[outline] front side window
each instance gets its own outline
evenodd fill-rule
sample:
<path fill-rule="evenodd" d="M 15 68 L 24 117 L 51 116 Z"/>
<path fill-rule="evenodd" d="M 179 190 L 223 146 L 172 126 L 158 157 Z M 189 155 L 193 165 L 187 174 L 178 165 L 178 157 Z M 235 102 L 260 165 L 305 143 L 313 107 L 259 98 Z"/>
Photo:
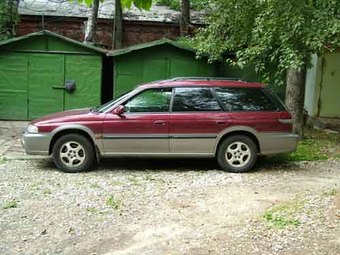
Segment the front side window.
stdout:
<path fill-rule="evenodd" d="M 175 88 L 175 93 L 172 112 L 183 112 L 204 111 L 222 111 L 217 101 L 211 92 L 210 88 L 199 88 L 193 87 L 195 88 Z"/>
<path fill-rule="evenodd" d="M 276 111 L 279 109 L 276 105 L 263 90 L 255 88 L 215 88 L 215 92 L 227 111 Z"/>
<path fill-rule="evenodd" d="M 132 112 L 130 113 L 139 112 L 167 112 L 169 111 L 171 95 L 171 88 L 165 88 L 157 89 L 159 88 L 155 89 L 151 89 L 145 90 L 135 96 L 131 99 L 124 105 L 126 113 L 127 112 Z"/>

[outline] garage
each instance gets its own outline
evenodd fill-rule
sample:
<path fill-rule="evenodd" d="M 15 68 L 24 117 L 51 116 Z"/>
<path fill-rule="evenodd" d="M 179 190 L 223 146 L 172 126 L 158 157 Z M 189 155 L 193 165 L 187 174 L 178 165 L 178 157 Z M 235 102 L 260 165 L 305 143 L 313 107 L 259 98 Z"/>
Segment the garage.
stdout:
<path fill-rule="evenodd" d="M 113 57 L 113 84 L 114 82 L 113 96 L 116 97 L 136 87 L 136 85 L 147 82 L 175 77 L 192 76 L 217 76 L 217 64 L 208 64 L 206 58 L 196 59 L 196 53 L 193 49 L 185 47 L 177 42 L 167 39 L 159 40 L 122 49 L 109 52 L 107 55 Z"/>
<path fill-rule="evenodd" d="M 102 72 L 103 58 L 105 58 L 106 51 L 62 36 L 48 31 L 42 31 L 0 42 L 0 119 L 13 120 L 28 120 L 37 118 L 52 113 L 70 109 L 87 107 L 101 104 Z"/>

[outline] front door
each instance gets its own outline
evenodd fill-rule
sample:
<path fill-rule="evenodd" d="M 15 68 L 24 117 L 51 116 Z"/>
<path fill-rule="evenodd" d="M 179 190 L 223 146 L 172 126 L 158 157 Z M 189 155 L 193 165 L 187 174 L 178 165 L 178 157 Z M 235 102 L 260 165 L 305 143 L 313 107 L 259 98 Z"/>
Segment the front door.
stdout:
<path fill-rule="evenodd" d="M 169 111 L 171 95 L 171 89 L 163 88 L 158 89 L 147 89 L 138 94 L 124 104 L 125 113 L 120 116 L 112 113 L 107 113 L 103 127 L 103 144 L 106 155 L 121 155 L 146 154 L 150 153 L 155 154 L 169 153 L 169 124 L 170 118 Z"/>
<path fill-rule="evenodd" d="M 28 102 L 28 118 L 32 119 L 56 112 L 63 111 L 64 103 L 64 55 L 50 54 L 34 54 L 29 56 L 29 61 Z"/>

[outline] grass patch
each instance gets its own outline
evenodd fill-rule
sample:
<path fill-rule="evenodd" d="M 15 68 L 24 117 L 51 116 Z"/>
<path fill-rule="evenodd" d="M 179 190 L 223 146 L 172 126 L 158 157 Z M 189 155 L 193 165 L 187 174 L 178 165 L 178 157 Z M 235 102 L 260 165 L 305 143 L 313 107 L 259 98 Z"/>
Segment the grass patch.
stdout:
<path fill-rule="evenodd" d="M 264 219 L 268 222 L 273 226 L 277 228 L 283 228 L 291 226 L 297 227 L 298 226 L 301 224 L 299 220 L 295 219 L 290 219 L 283 216 L 277 215 L 270 211 L 266 211 L 264 215 Z"/>
<path fill-rule="evenodd" d="M 102 187 L 100 185 L 96 183 L 92 183 L 90 186 L 90 188 L 96 189 L 100 189 Z"/>
<path fill-rule="evenodd" d="M 293 201 L 281 203 L 265 211 L 263 217 L 268 224 L 273 227 L 277 228 L 296 227 L 300 225 L 301 223 L 296 217 L 296 216 L 303 208 L 305 203 L 299 200 L 295 200 Z"/>
<path fill-rule="evenodd" d="M 336 196 L 339 192 L 334 188 L 330 190 L 323 193 L 324 196 Z"/>
<path fill-rule="evenodd" d="M 8 201 L 4 201 L 6 202 L 2 205 L 2 209 L 4 210 L 12 208 L 16 208 L 17 206 L 17 201 L 15 200 L 10 200 Z"/>
<path fill-rule="evenodd" d="M 89 207 L 85 209 L 87 210 L 86 211 L 92 214 L 103 214 L 104 212 L 94 207 Z"/>
<path fill-rule="evenodd" d="M 123 204 L 122 200 L 114 198 L 115 197 L 111 196 L 106 200 L 106 205 L 109 206 L 115 210 L 120 210 L 122 208 Z"/>
<path fill-rule="evenodd" d="M 309 161 L 326 160 L 330 158 L 340 158 L 340 134 L 332 134 L 321 130 L 309 129 L 305 129 L 305 136 L 304 140 L 300 141 L 296 151 L 291 153 L 285 153 L 269 156 L 267 159 L 268 162 L 286 161 Z"/>
<path fill-rule="evenodd" d="M 0 158 L 0 164 L 6 163 L 5 162 L 5 158 L 1 157 Z"/>
<path fill-rule="evenodd" d="M 138 180 L 135 176 L 131 176 L 133 177 L 129 177 L 127 178 L 131 184 L 132 185 L 140 185 L 139 181 Z"/>

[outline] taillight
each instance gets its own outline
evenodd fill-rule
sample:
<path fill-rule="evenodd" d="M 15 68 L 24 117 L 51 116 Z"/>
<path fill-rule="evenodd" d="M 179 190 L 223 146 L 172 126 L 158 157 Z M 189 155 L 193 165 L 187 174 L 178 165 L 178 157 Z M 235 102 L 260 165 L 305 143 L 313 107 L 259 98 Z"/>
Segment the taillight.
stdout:
<path fill-rule="evenodd" d="M 280 123 L 285 124 L 292 124 L 292 118 L 290 113 L 288 112 L 282 112 L 281 114 L 280 112 L 279 121 Z"/>

